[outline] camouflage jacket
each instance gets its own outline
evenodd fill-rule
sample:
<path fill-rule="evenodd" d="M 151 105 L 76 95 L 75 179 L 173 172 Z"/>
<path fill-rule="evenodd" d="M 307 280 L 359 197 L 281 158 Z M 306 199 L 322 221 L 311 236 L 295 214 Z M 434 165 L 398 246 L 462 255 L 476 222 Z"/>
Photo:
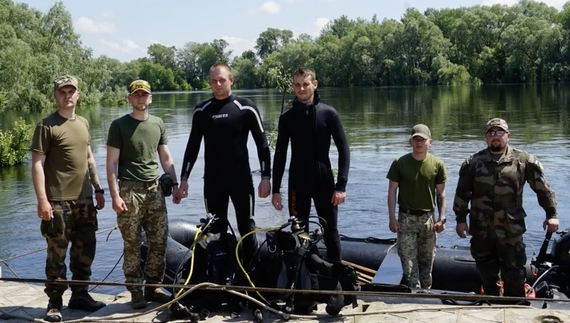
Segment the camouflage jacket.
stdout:
<path fill-rule="evenodd" d="M 555 195 L 544 177 L 542 165 L 536 157 L 524 151 L 507 146 L 507 149 L 498 161 L 493 160 L 492 155 L 488 149 L 481 150 L 467 158 L 460 168 L 459 177 L 453 208 L 457 218 L 457 223 L 465 223 L 467 215 L 470 214 L 470 230 L 479 233 L 492 232 L 498 238 L 506 238 L 521 235 L 526 231 L 524 220 L 526 214 L 523 208 L 523 189 L 526 181 L 537 195 L 539 205 L 545 210 L 547 218 L 557 218 Z"/>

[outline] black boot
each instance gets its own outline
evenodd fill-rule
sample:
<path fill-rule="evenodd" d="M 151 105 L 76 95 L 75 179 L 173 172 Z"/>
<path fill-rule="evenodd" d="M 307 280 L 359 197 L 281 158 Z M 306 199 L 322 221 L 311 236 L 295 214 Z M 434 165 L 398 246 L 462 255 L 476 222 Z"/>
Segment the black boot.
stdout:
<path fill-rule="evenodd" d="M 499 296 L 501 292 L 499 272 L 500 268 L 498 263 L 494 261 L 489 262 L 479 262 L 475 264 L 478 270 L 485 296 L 486 295 Z"/>
<path fill-rule="evenodd" d="M 61 314 L 62 308 L 62 298 L 61 296 L 59 297 L 51 297 L 49 300 L 47 308 L 47 312 L 45 317 L 44 320 L 50 322 L 61 322 L 63 319 L 62 312 Z"/>
<path fill-rule="evenodd" d="M 77 309 L 84 310 L 90 312 L 94 312 L 106 306 L 106 304 L 102 302 L 94 300 L 88 293 L 87 291 L 82 291 L 80 292 L 76 292 L 72 293 L 72 295 L 68 304 L 68 308 L 73 309 Z"/>
<path fill-rule="evenodd" d="M 344 306 L 344 295 L 340 294 L 336 294 L 331 296 L 326 306 L 326 312 L 330 315 L 334 316 L 338 315 L 341 310 Z M 342 292 L 342 288 L 339 283 L 335 289 L 335 290 L 340 291 Z"/>
<path fill-rule="evenodd" d="M 503 296 L 522 297 L 526 297 L 525 292 L 525 284 L 526 272 L 525 268 L 510 268 L 506 269 L 502 269 L 501 276 L 504 283 L 504 289 Z"/>

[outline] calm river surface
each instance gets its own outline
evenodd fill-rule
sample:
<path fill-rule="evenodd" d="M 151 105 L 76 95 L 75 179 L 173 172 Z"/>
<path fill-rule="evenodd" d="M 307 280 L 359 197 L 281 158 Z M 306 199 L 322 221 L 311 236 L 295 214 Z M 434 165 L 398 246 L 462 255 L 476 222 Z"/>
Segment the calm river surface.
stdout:
<path fill-rule="evenodd" d="M 545 174 L 556 194 L 561 228 L 570 227 L 567 213 L 570 208 L 568 200 L 570 129 L 568 114 L 570 103 L 570 85 L 506 85 L 475 87 L 422 87 L 319 89 L 323 101 L 336 107 L 340 114 L 351 147 L 351 166 L 347 191 L 347 202 L 339 207 L 339 231 L 347 236 L 388 238 L 395 236 L 388 229 L 386 201 L 388 182 L 385 177 L 393 158 L 411 151 L 407 141 L 410 128 L 417 123 L 425 123 L 430 127 L 435 140 L 431 152 L 445 161 L 449 177 L 447 191 L 448 227 L 438 238 L 438 244 L 443 246 L 468 245 L 468 240 L 458 238 L 455 232 L 455 222 L 451 210 L 459 167 L 464 159 L 472 153 L 485 147 L 483 134 L 485 122 L 492 117 L 501 117 L 506 119 L 512 131 L 511 145 L 528 151 L 539 157 L 545 168 Z M 30 170 L 30 163 L 0 170 L 0 261 L 45 247 L 45 241 L 40 234 Z M 150 112 L 165 119 L 170 147 L 179 173 L 191 123 L 193 108 L 196 103 L 211 96 L 209 92 L 155 94 Z M 77 111 L 91 123 L 92 148 L 97 162 L 102 185 L 106 188 L 105 155 L 105 141 L 108 128 L 112 120 L 129 112 L 131 107 L 112 108 L 102 107 Z M 116 229 L 99 235 L 92 280 L 103 280 L 111 271 L 108 281 L 123 282 L 121 262 L 113 272 L 113 266 L 119 261 L 122 251 L 122 238 Z M 168 201 L 169 219 L 187 219 L 196 221 L 205 214 L 202 198 L 203 149 L 190 179 L 190 196 L 177 206 Z M 537 204 L 536 197 L 527 184 L 524 204 L 528 214 L 526 240 L 529 251 L 537 252 L 544 237 L 542 227 L 544 212 Z M 275 128 L 281 110 L 281 94 L 271 90 L 235 91 L 235 93 L 252 99 L 258 106 L 268 129 Z M 7 261 L 9 267 L 1 263 L 3 277 L 15 277 L 10 268 L 22 278 L 44 278 L 45 250 L 33 254 Z M 255 200 L 258 227 L 264 227 L 283 223 L 288 217 L 287 213 L 274 210 L 269 198 Z M 107 192 L 107 205 L 99 214 L 99 230 L 115 227 L 117 221 Z M 249 142 L 252 169 L 259 169 L 253 140 Z M 11 124 L 19 115 L 5 114 L 0 122 L 4 126 Z M 123 289 L 116 287 L 99 287 L 94 291 L 116 293 Z M 46 114 L 25 116 L 26 120 L 35 122 Z M 259 181 L 259 174 L 255 174 L 255 187 Z M 333 158 L 336 165 L 336 152 L 333 148 Z M 230 220 L 234 211 L 230 205 Z"/>

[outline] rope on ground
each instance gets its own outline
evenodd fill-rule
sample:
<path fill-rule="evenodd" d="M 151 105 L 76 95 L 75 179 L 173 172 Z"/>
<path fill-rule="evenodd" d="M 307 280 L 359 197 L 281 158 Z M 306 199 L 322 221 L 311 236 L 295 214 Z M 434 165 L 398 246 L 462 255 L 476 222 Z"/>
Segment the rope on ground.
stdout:
<path fill-rule="evenodd" d="M 243 298 L 261 307 L 261 310 L 266 310 L 280 316 L 285 320 L 292 319 L 319 319 L 332 318 L 327 314 L 321 314 L 301 315 L 283 312 L 272 307 L 248 295 L 244 294 L 230 288 L 240 286 L 224 286 L 211 283 L 201 283 L 192 286 L 180 296 L 166 303 L 143 312 L 117 318 L 103 317 L 80 319 L 65 321 L 68 323 L 77 323 L 92 322 L 111 321 L 116 323 L 127 322 L 132 322 L 127 320 L 143 316 L 167 307 L 183 298 L 192 292 L 200 288 L 224 291 L 228 292 Z M 337 315 L 337 318 L 356 316 L 383 314 L 398 314 L 411 312 L 420 310 L 423 311 L 435 311 L 464 309 L 479 309 L 483 308 L 488 309 L 525 309 L 529 306 L 508 305 L 492 306 L 457 306 L 417 307 L 399 310 L 391 310 L 389 309 L 366 312 L 355 312 Z M 8 317 L 20 319 L 32 322 L 45 323 L 45 320 L 33 318 L 29 318 L 4 312 L 0 309 L 1 313 Z M 147 284 L 147 286 L 156 285 L 162 284 Z M 399 294 L 397 293 L 385 293 L 388 294 Z M 145 284 L 136 284 L 140 286 Z M 328 293 L 333 291 L 324 291 Z"/>
<path fill-rule="evenodd" d="M 47 250 L 47 247 L 43 247 L 35 250 L 30 251 L 26 253 L 17 255 L 4 259 L 0 259 L 0 263 L 4 264 L 10 271 L 13 275 L 19 279 L 21 279 L 19 275 L 15 272 L 7 262 L 9 261 L 29 255 L 42 251 Z M 105 232 L 109 232 L 109 235 L 107 236 L 107 240 L 108 242 L 109 237 L 113 230 L 118 229 L 118 225 L 113 227 L 102 230 L 97 231 L 96 234 L 104 233 Z M 109 277 L 116 267 L 120 261 L 122 257 L 122 254 L 119 260 L 112 269 L 103 280 L 104 280 Z M 95 287 L 91 289 L 92 291 Z"/>
<path fill-rule="evenodd" d="M 122 253 L 120 257 L 117 261 L 113 267 L 109 272 L 102 280 L 104 282 L 112 273 L 116 268 L 120 262 L 124 255 L 124 253 Z M 100 285 L 95 285 L 89 290 L 90 292 L 97 288 Z"/>
<path fill-rule="evenodd" d="M 47 250 L 47 247 L 43 247 L 35 250 L 30 251 L 26 253 L 17 255 L 4 259 L 0 259 L 0 262 L 5 263 L 8 261 L 13 260 L 19 258 L 42 251 Z M 111 231 L 117 228 L 117 226 L 116 226 L 102 230 L 97 231 L 96 234 L 100 234 L 106 232 Z"/>
<path fill-rule="evenodd" d="M 143 312 L 125 316 L 116 319 L 112 318 L 106 317 L 70 320 L 64 321 L 67 323 L 100 322 L 103 321 L 111 321 L 116 322 L 131 319 L 149 314 L 167 307 L 183 298 L 195 290 L 209 286 L 215 286 L 215 284 L 209 283 L 202 283 L 200 284 L 194 285 L 188 290 L 178 297 L 170 301 L 169 302 Z M 18 315 L 8 313 L 0 309 L 0 313 L 1 313 L 8 317 L 13 318 L 24 320 L 31 322 L 38 322 L 43 323 L 47 321 L 41 319 L 26 317 Z M 137 285 L 145 286 L 144 284 L 134 284 Z M 60 283 L 63 281 L 58 281 L 56 282 Z"/>
<path fill-rule="evenodd" d="M 237 286 L 233 285 L 224 286 L 207 283 L 201 283 L 211 285 L 205 285 L 161 284 L 124 283 L 114 282 L 89 281 L 73 280 L 60 280 L 32 279 L 0 278 L 0 281 L 39 283 L 47 283 L 73 285 L 95 285 L 135 287 L 151 286 L 152 287 L 160 287 L 174 289 L 190 289 L 194 290 L 196 286 L 200 286 L 205 289 L 212 290 L 256 292 L 257 291 L 263 292 L 284 293 L 343 295 L 363 296 L 393 298 L 415 298 L 438 299 L 447 300 L 451 299 L 456 300 L 476 300 L 517 302 L 526 301 L 537 301 L 566 303 L 570 303 L 570 299 L 534 298 L 532 299 L 523 297 L 501 296 L 455 293 L 438 293 L 430 291 L 420 291 L 415 293 L 393 292 L 369 291 L 348 291 L 326 290 L 309 290 L 291 289 L 260 287 Z"/>

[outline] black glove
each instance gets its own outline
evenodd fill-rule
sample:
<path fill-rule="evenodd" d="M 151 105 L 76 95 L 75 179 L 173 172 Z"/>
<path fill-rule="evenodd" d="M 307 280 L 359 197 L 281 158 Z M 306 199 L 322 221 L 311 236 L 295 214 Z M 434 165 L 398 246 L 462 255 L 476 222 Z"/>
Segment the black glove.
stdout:
<path fill-rule="evenodd" d="M 168 173 L 164 173 L 159 179 L 159 186 L 160 184 L 162 190 L 165 197 L 171 196 L 172 195 L 173 181 L 170 174 Z"/>

